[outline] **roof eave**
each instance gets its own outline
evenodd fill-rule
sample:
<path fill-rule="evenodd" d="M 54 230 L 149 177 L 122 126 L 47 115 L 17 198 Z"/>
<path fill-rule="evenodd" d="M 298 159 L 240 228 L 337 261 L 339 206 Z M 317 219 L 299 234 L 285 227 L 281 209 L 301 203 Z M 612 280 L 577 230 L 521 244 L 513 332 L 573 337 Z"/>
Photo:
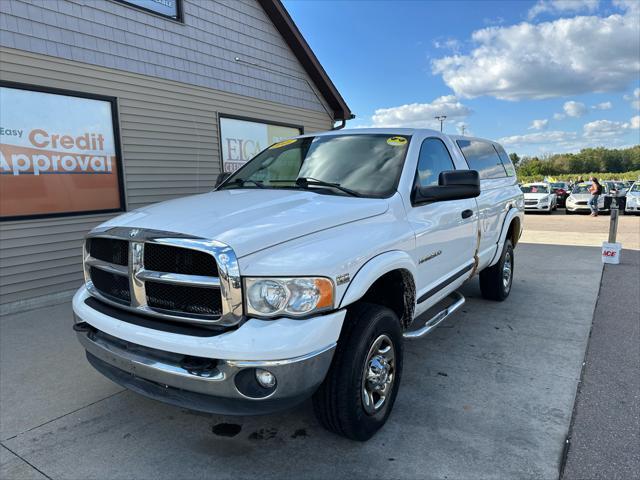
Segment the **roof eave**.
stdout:
<path fill-rule="evenodd" d="M 330 107 L 333 112 L 334 120 L 347 120 L 355 117 L 331 80 L 280 0 L 257 0 L 295 55 Z"/>

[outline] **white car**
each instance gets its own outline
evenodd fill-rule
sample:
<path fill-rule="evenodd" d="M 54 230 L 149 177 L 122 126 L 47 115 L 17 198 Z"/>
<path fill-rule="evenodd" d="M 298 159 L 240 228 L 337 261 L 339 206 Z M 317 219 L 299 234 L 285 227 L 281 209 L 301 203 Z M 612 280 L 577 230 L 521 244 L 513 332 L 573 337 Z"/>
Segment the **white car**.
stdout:
<path fill-rule="evenodd" d="M 557 208 L 557 196 L 548 183 L 529 183 L 521 185 L 521 189 L 524 195 L 524 199 L 525 211 L 533 211 L 544 212 L 548 214 Z"/>
<path fill-rule="evenodd" d="M 626 196 L 625 214 L 640 214 L 640 182 L 636 182 L 628 189 Z"/>
<path fill-rule="evenodd" d="M 148 206 L 111 219 L 90 232 L 84 245 L 85 283 L 73 297 L 74 328 L 91 364 L 106 377 L 136 392 L 181 407 L 222 414 L 261 414 L 288 408 L 312 396 L 315 412 L 324 427 L 348 438 L 365 441 L 381 428 L 390 414 L 402 377 L 404 340 L 424 336 L 465 303 L 457 289 L 478 273 L 483 297 L 499 301 L 508 297 L 513 283 L 514 250 L 523 229 L 523 200 L 512 165 L 504 149 L 494 142 L 418 129 L 362 129 L 310 134 L 276 143 L 263 151 L 218 186 L 215 191 Z"/>
<path fill-rule="evenodd" d="M 570 214 L 583 212 L 586 213 L 591 211 L 589 204 L 592 197 L 591 193 L 589 191 L 591 184 L 590 182 L 584 182 L 575 185 L 570 195 L 566 201 L 565 214 Z M 598 199 L 598 207 L 599 211 L 605 211 L 605 199 L 604 184 L 603 186 L 603 194 L 600 195 Z"/>

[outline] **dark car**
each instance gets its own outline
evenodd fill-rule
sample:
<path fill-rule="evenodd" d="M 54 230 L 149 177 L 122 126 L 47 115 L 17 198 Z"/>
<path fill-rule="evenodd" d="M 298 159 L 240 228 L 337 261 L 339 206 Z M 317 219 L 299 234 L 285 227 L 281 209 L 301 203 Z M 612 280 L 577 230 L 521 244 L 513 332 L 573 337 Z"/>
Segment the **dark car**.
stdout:
<path fill-rule="evenodd" d="M 623 182 L 609 181 L 602 182 L 603 190 L 603 194 L 605 198 L 605 209 L 609 210 L 614 202 L 616 202 L 618 207 L 621 211 L 625 211 L 626 201 L 627 186 Z"/>
<path fill-rule="evenodd" d="M 560 207 L 565 207 L 567 197 L 571 194 L 571 189 L 567 182 L 551 182 L 550 186 L 553 192 L 556 193 L 557 199 L 557 205 Z"/>

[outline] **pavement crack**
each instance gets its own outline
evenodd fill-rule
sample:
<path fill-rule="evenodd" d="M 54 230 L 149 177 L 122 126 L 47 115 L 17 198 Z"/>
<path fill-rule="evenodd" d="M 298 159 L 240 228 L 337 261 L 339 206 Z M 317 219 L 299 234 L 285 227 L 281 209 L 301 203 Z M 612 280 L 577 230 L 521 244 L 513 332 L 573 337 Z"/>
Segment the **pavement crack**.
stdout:
<path fill-rule="evenodd" d="M 71 411 L 58 416 L 43 423 L 16 434 L 1 441 L 5 442 L 16 438 L 21 435 L 28 433 L 41 427 L 65 417 L 72 414 L 89 407 L 127 391 L 127 389 L 123 389 L 119 391 L 112 394 Z M 3 445 L 5 443 L 0 443 Z"/>
<path fill-rule="evenodd" d="M 52 480 L 52 478 L 30 462 L 20 455 L 7 446 L 4 442 L 0 442 L 0 444 L 3 447 L 15 456 L 21 460 L 35 470 L 45 477 L 50 480 Z"/>

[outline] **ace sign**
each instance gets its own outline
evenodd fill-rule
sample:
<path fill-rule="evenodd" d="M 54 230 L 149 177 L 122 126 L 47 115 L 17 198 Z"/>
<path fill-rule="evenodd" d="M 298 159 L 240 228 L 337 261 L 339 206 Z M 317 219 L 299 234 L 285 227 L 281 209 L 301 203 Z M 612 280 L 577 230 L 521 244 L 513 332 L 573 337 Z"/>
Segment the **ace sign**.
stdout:
<path fill-rule="evenodd" d="M 296 136 L 302 133 L 300 128 L 226 117 L 220 116 L 220 133 L 222 153 L 223 171 L 229 173 L 235 172 L 249 160 L 270 145 L 288 138 Z"/>

